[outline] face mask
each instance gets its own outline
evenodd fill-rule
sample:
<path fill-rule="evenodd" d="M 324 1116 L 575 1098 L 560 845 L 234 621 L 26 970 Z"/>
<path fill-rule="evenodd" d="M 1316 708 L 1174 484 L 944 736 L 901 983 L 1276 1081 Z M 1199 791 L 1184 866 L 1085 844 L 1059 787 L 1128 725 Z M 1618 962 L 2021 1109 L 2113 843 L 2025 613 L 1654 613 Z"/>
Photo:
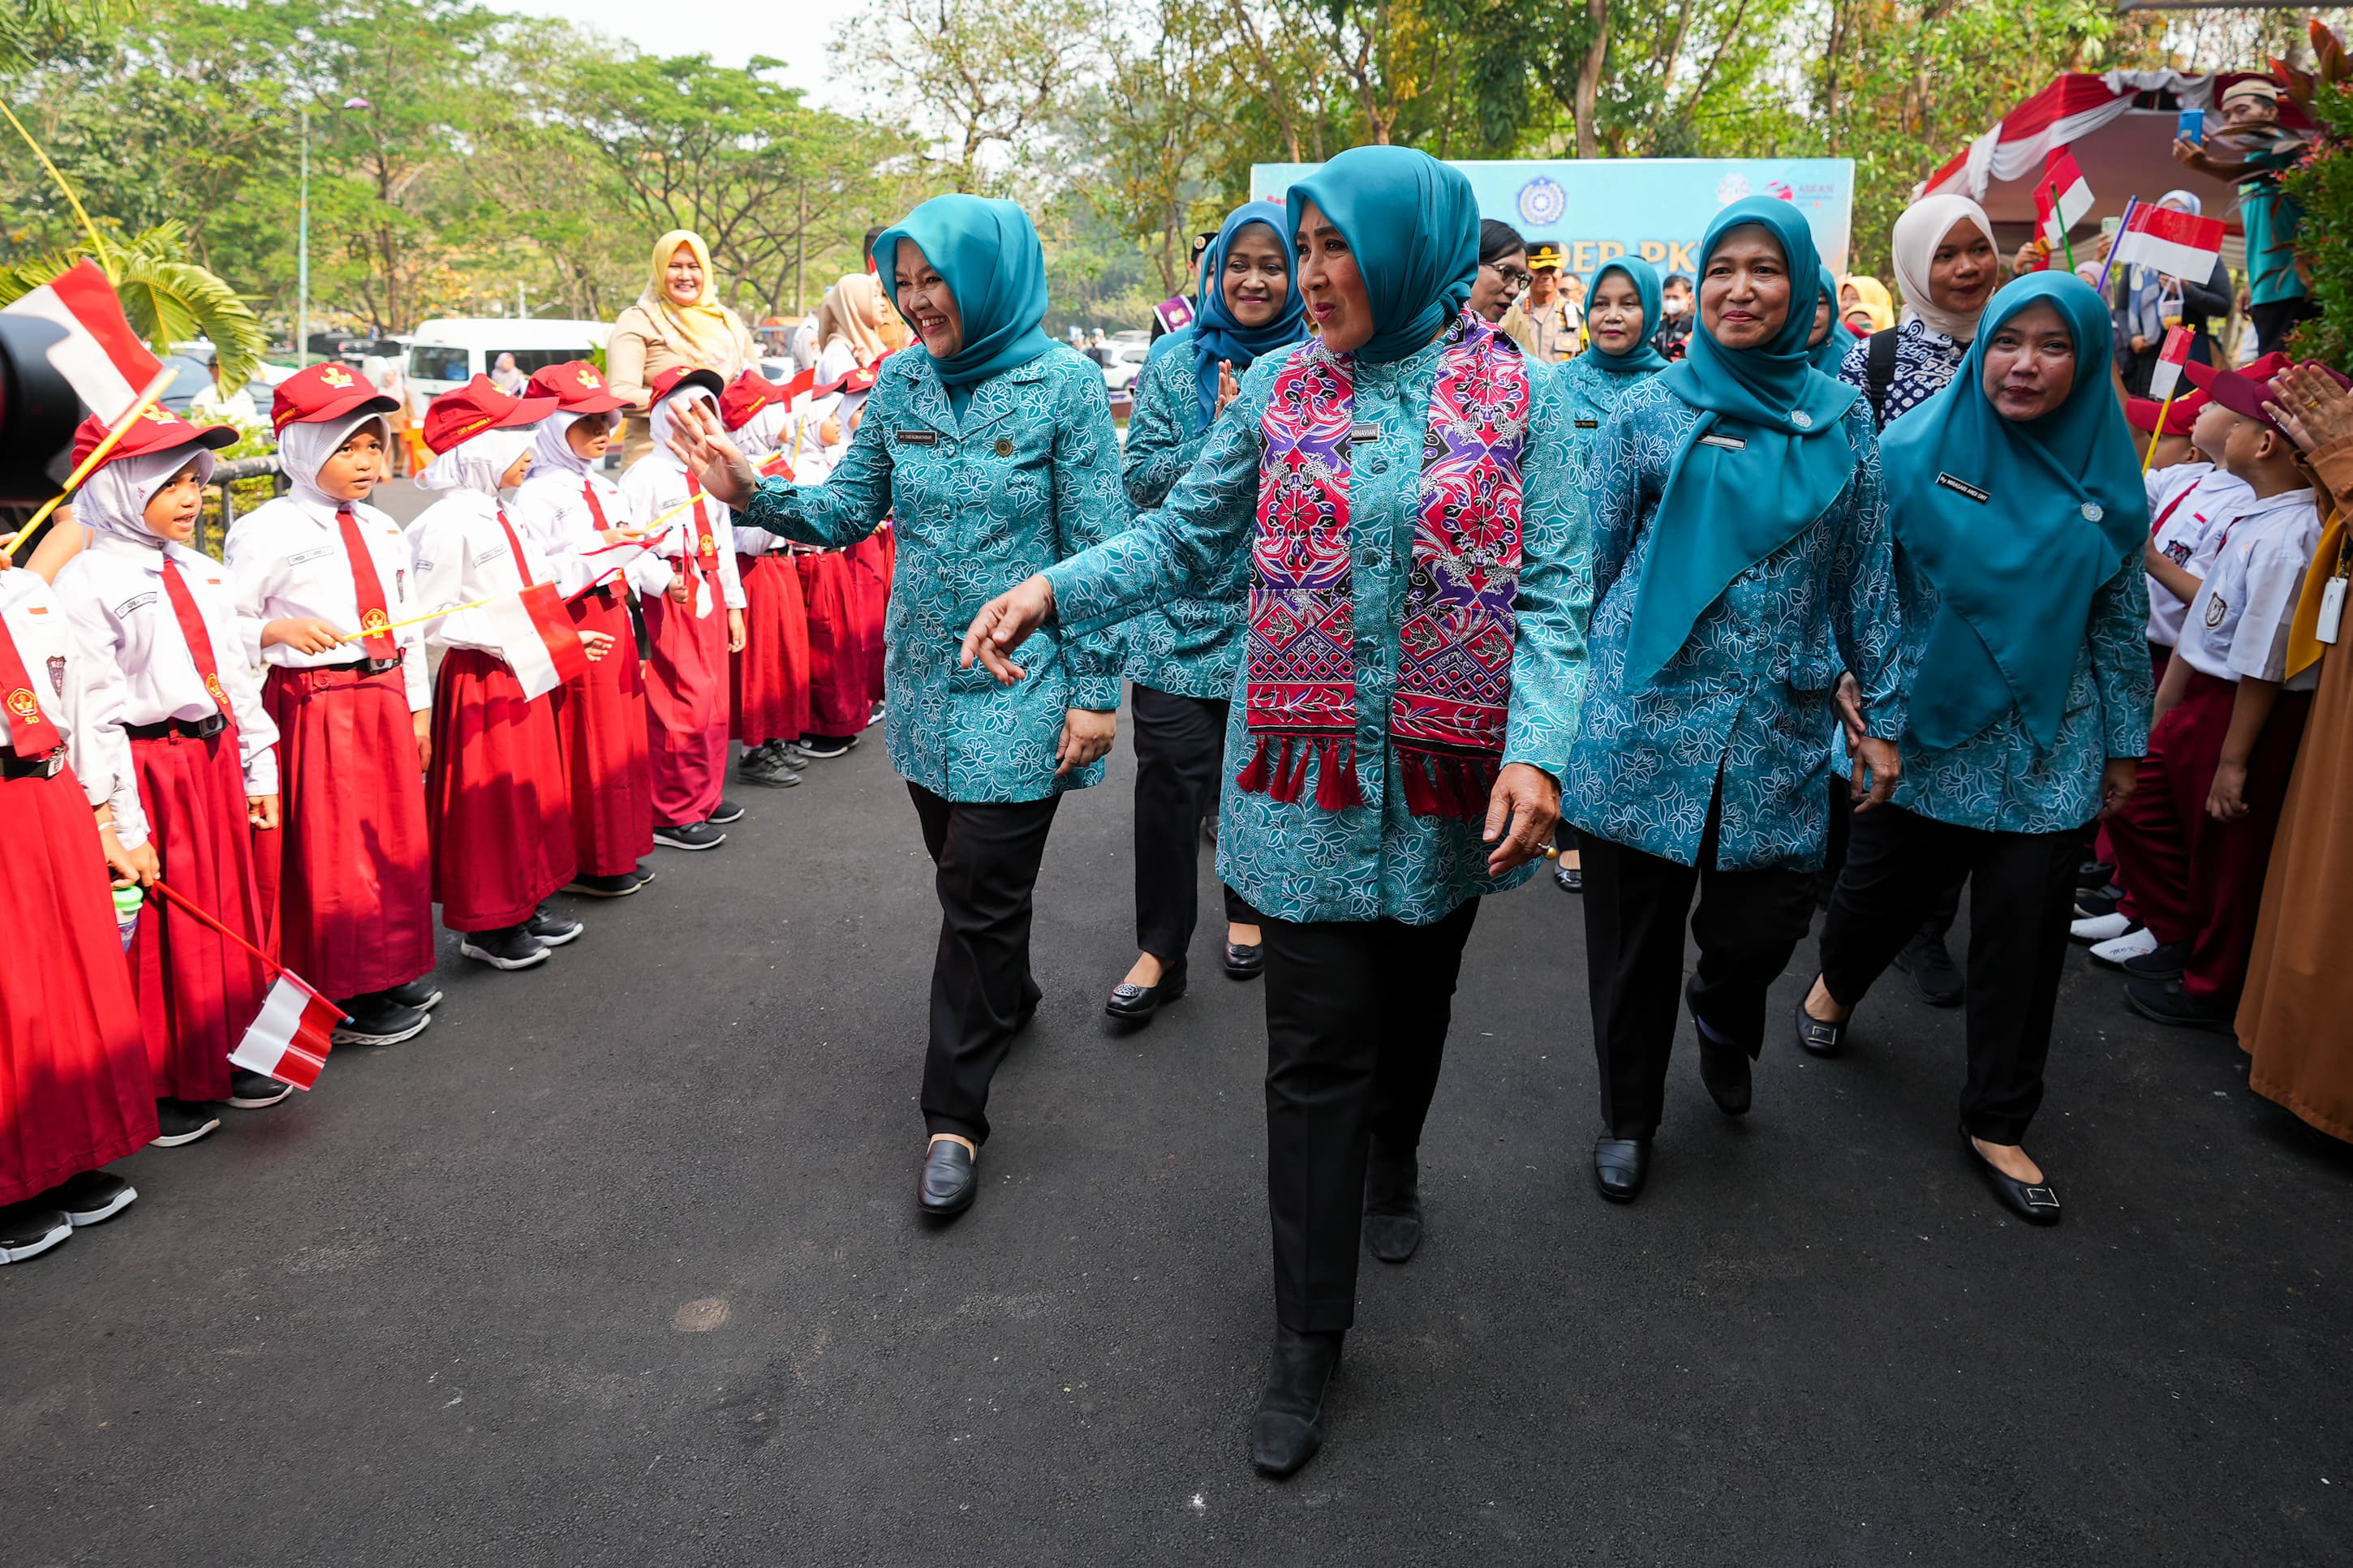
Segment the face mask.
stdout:
<path fill-rule="evenodd" d="M 1689 301 L 1681 296 L 1671 296 L 1663 299 L 1662 302 L 1662 314 L 1672 317 L 1677 317 L 1687 313 Z"/>

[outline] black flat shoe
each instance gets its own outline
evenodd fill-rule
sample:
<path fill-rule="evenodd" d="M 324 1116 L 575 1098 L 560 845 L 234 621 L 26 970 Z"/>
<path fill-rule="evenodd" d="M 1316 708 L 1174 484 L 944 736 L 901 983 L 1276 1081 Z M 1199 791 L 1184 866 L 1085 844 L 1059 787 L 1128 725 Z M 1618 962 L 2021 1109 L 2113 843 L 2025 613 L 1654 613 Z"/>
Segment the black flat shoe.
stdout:
<path fill-rule="evenodd" d="M 2030 1185 L 2000 1171 L 1978 1150 L 1974 1140 L 1964 1126 L 1959 1131 L 1964 1153 L 1978 1169 L 2000 1204 L 2028 1224 L 2042 1226 L 2055 1226 L 2061 1218 L 2061 1205 L 2054 1190 L 2047 1182 Z"/>
<path fill-rule="evenodd" d="M 1639 1196 L 1646 1181 L 1650 1149 L 1649 1140 L 1607 1138 L 1597 1140 L 1593 1152 L 1595 1180 L 1601 1195 L 1613 1203 L 1630 1203 Z"/>
<path fill-rule="evenodd" d="M 931 1142 L 919 1173 L 919 1205 L 926 1214 L 944 1217 L 962 1213 L 974 1203 L 977 1189 L 976 1155 L 953 1139 L 940 1138 Z"/>
<path fill-rule="evenodd" d="M 1368 1155 L 1362 1231 L 1366 1249 L 1378 1260 L 1399 1265 L 1412 1257 L 1422 1236 L 1423 1223 L 1418 1191 L 1418 1159 L 1413 1152 L 1393 1152 L 1376 1142 Z"/>
<path fill-rule="evenodd" d="M 1150 986 L 1138 985 L 1124 982 L 1114 987 L 1106 1001 L 1105 1011 L 1110 1016 L 1130 1022 L 1143 1022 L 1150 1019 L 1160 1007 L 1182 997 L 1187 988 L 1187 973 L 1185 962 L 1181 960 L 1166 968 L 1159 983 Z"/>
<path fill-rule="evenodd" d="M 1554 881 L 1562 891 L 1579 895 L 1584 889 L 1582 868 L 1558 864 L 1554 869 Z"/>
<path fill-rule="evenodd" d="M 1263 1473 L 1278 1478 L 1292 1475 L 1314 1457 L 1322 1445 L 1324 1397 L 1342 1352 L 1344 1331 L 1303 1332 L 1278 1326 L 1268 1377 L 1252 1416 L 1250 1443 L 1252 1463 Z"/>
<path fill-rule="evenodd" d="M 1242 945 L 1228 942 L 1223 946 L 1223 967 L 1226 973 L 1234 979 L 1246 981 L 1257 978 L 1263 973 L 1265 963 L 1263 943 Z"/>
<path fill-rule="evenodd" d="M 1825 1059 L 1835 1058 L 1842 1054 L 1846 1029 L 1852 1019 L 1836 1023 L 1817 1019 L 1808 1013 L 1802 998 L 1795 1010 L 1795 1025 L 1797 1042 L 1808 1055 Z"/>

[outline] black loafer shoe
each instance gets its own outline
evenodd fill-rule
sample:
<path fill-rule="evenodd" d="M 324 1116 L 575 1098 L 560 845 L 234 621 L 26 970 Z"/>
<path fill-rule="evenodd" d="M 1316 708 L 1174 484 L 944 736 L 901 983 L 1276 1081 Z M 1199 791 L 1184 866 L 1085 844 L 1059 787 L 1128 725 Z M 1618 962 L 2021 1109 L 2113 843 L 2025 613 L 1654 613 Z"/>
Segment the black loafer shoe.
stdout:
<path fill-rule="evenodd" d="M 1978 1150 L 1974 1140 L 1964 1126 L 1959 1131 L 1965 1154 L 1978 1168 L 2001 1205 L 2027 1223 L 2042 1227 L 2059 1223 L 2062 1206 L 2053 1188 L 2047 1183 L 2029 1184 L 2003 1173 Z"/>
<path fill-rule="evenodd" d="M 1418 1191 L 1418 1160 L 1414 1152 L 1391 1151 L 1376 1142 L 1369 1154 L 1366 1172 L 1362 1234 L 1366 1250 L 1379 1261 L 1400 1265 L 1413 1255 L 1422 1236 L 1423 1223 Z"/>
<path fill-rule="evenodd" d="M 1832 1023 L 1816 1018 L 1808 1013 L 1801 999 L 1795 1010 L 1795 1024 L 1797 1042 L 1807 1054 L 1820 1058 L 1835 1058 L 1842 1054 L 1846 1030 L 1851 1020 Z"/>
<path fill-rule="evenodd" d="M 1323 1434 L 1323 1406 L 1330 1378 L 1339 1361 L 1345 1335 L 1340 1330 L 1308 1333 L 1278 1326 L 1269 1373 L 1253 1415 L 1250 1437 L 1251 1461 L 1261 1473 L 1279 1478 L 1293 1474 L 1319 1451 Z"/>
<path fill-rule="evenodd" d="M 1245 981 L 1257 978 L 1263 973 L 1265 963 L 1263 943 L 1242 945 L 1229 942 L 1223 945 L 1223 969 L 1229 977 Z"/>
<path fill-rule="evenodd" d="M 1650 1145 L 1647 1140 L 1604 1138 L 1596 1141 L 1593 1152 L 1595 1180 L 1601 1195 L 1613 1203 L 1630 1203 L 1639 1196 L 1646 1181 Z"/>
<path fill-rule="evenodd" d="M 976 1159 L 972 1152 L 950 1138 L 938 1138 L 931 1142 L 919 1174 L 919 1205 L 925 1214 L 943 1217 L 956 1215 L 968 1208 L 976 1198 L 977 1187 Z"/>
<path fill-rule="evenodd" d="M 1124 982 L 1114 987 L 1106 1001 L 1105 1011 L 1110 1016 L 1129 1022 L 1148 1021 L 1159 1008 L 1182 997 L 1187 988 L 1187 972 L 1185 963 L 1180 961 L 1165 969 L 1160 983 L 1148 987 Z"/>
<path fill-rule="evenodd" d="M 1554 871 L 1554 881 L 1562 891 L 1579 895 L 1583 890 L 1583 875 L 1581 867 L 1557 864 Z"/>
<path fill-rule="evenodd" d="M 1961 1005 L 1965 998 L 1965 984 L 1942 938 L 1922 933 L 1915 933 L 1894 959 L 1894 966 L 1906 975 L 1916 993 L 1932 1006 L 1947 1009 Z"/>

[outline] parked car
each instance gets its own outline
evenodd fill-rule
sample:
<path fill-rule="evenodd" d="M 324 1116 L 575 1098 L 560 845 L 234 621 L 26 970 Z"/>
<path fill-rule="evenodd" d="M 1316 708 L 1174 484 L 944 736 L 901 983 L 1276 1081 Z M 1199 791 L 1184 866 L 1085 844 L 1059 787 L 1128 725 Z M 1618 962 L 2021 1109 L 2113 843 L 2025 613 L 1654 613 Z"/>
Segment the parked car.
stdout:
<path fill-rule="evenodd" d="M 1099 361 L 1103 364 L 1106 386 L 1113 394 L 1130 393 L 1149 353 L 1149 342 L 1124 342 L 1114 340 L 1101 353 Z"/>

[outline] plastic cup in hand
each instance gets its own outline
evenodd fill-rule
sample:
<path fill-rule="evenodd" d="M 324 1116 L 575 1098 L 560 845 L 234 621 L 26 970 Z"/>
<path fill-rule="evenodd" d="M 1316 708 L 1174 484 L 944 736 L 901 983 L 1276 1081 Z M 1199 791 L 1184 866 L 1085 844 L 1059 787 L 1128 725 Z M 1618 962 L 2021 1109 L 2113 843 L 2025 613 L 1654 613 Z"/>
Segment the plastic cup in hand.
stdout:
<path fill-rule="evenodd" d="M 127 952 L 132 944 L 145 900 L 144 889 L 135 883 L 114 887 L 111 890 L 121 946 Z"/>

